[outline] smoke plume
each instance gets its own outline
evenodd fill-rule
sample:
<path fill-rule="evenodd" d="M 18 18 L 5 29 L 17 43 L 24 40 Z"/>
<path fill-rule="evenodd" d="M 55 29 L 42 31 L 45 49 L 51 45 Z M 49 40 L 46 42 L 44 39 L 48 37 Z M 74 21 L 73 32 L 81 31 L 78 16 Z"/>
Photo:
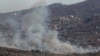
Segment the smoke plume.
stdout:
<path fill-rule="evenodd" d="M 65 54 L 70 53 L 85 53 L 92 52 L 96 52 L 100 50 L 100 47 L 99 49 L 93 48 L 86 48 L 86 49 L 84 48 L 73 45 L 72 45 L 67 41 L 68 42 L 63 42 L 58 39 L 58 33 L 57 31 L 48 29 L 47 24 L 46 26 L 46 22 L 48 18 L 49 13 L 48 11 L 48 7 L 47 9 L 46 5 L 42 4 L 44 5 L 37 6 L 39 7 L 33 8 L 34 9 L 30 12 L 25 13 L 27 14 L 20 15 L 22 16 L 17 18 L 17 19 L 13 17 L 14 18 L 10 17 L 7 17 L 5 21 L 4 19 L 3 23 L 6 25 L 7 24 L 10 29 L 7 34 L 6 32 L 5 34 L 2 32 L 0 32 L 0 46 L 5 47 L 14 48 L 24 50 L 39 50 L 43 52 L 47 51 L 51 53 Z M 21 11 L 20 12 L 21 14 Z M 10 35 L 12 36 L 9 36 Z"/>

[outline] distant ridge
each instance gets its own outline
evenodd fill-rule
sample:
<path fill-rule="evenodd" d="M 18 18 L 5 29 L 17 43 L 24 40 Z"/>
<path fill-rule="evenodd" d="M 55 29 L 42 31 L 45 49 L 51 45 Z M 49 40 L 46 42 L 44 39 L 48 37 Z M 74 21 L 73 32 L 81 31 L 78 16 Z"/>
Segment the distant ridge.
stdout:
<path fill-rule="evenodd" d="M 87 0 L 76 4 L 68 5 L 57 3 L 47 6 L 51 9 L 51 14 L 57 16 L 71 15 L 75 15 L 82 18 L 87 15 L 90 14 L 96 14 L 96 13 L 100 14 L 100 0 Z"/>

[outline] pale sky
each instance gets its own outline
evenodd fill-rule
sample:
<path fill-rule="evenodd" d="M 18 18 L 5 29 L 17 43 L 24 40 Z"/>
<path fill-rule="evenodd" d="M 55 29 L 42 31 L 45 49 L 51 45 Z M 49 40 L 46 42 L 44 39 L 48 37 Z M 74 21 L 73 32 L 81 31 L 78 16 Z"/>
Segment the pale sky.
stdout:
<path fill-rule="evenodd" d="M 84 1 L 85 0 L 46 0 L 47 2 L 47 4 L 57 3 L 61 3 L 60 2 L 64 4 L 69 4 L 67 5 L 72 4 Z"/>
<path fill-rule="evenodd" d="M 25 9 L 32 8 L 36 6 L 40 6 L 46 3 L 42 2 L 45 1 L 48 3 L 46 4 L 58 3 L 62 2 L 64 4 L 72 4 L 77 3 L 85 0 L 0 0 L 0 13 L 10 12 L 15 11 L 17 11 Z"/>

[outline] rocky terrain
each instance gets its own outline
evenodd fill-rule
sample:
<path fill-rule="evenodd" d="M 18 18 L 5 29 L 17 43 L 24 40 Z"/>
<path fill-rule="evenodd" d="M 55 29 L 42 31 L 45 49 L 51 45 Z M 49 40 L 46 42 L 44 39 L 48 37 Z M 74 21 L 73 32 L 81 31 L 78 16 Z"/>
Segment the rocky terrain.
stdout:
<path fill-rule="evenodd" d="M 71 44 L 76 44 L 80 46 L 80 45 L 86 47 L 93 46 L 97 47 L 95 46 L 100 46 L 99 42 L 100 44 L 100 5 L 99 7 L 100 3 L 100 0 L 87 0 L 85 1 L 77 4 L 69 5 L 59 4 L 59 3 L 51 5 L 48 7 L 51 9 L 51 13 L 52 13 L 50 17 L 51 18 L 50 25 L 49 25 L 53 31 L 54 29 L 57 30 L 59 33 L 59 38 L 63 40 L 64 41 L 68 40 L 69 41 L 73 43 Z"/>
<path fill-rule="evenodd" d="M 99 7 L 100 3 L 100 0 L 86 0 L 86 1 L 79 3 L 71 5 L 66 5 L 57 3 L 55 4 L 49 5 L 48 7 L 50 10 L 51 11 L 50 20 L 48 23 L 48 27 L 52 30 L 57 30 L 59 33 L 59 39 L 62 41 L 68 41 L 72 43 L 70 44 L 73 44 L 84 47 L 85 48 L 89 47 L 88 48 L 93 46 L 94 47 L 100 47 L 100 5 Z M 41 52 L 38 50 L 33 50 L 29 51 L 21 50 L 10 48 L 0 47 L 0 56 L 100 56 L 100 52 L 93 53 L 81 54 L 67 54 L 69 55 L 61 54 L 56 54 Z M 4 14 L 0 14 L 0 32 L 6 33 L 4 32 L 10 33 L 11 29 L 9 30 L 8 26 L 4 24 L 5 25 L 1 24 L 6 18 L 6 17 L 10 17 L 9 16 L 9 15 L 15 18 L 21 17 L 21 15 L 26 14 L 26 13 L 32 11 L 30 10 L 25 10 L 20 13 L 20 12 L 16 12 Z M 12 37 L 12 33 L 11 35 L 4 35 L 7 37 Z M 15 14 L 17 13 L 17 15 Z M 5 18 L 5 14 L 6 16 Z"/>

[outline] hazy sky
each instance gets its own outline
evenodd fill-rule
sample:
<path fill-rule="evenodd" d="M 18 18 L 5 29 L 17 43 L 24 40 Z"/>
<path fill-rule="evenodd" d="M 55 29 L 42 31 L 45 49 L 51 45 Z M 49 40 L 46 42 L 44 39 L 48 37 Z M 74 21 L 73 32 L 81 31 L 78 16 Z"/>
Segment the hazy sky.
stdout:
<path fill-rule="evenodd" d="M 64 4 L 72 4 L 84 1 L 85 0 L 46 0 L 47 2 L 47 4 L 57 3 L 58 2 L 59 3 L 60 2 Z"/>
<path fill-rule="evenodd" d="M 63 4 L 73 4 L 73 3 L 77 3 L 85 0 L 0 0 L 0 13 L 11 12 L 11 11 L 18 11 L 18 10 L 28 9 L 28 8 L 31 8 L 36 6 L 41 6 L 42 4 L 46 4 L 43 1 L 46 1 L 47 2 L 47 4 L 58 3 L 62 2 Z M 42 3 L 43 2 L 43 3 Z"/>

